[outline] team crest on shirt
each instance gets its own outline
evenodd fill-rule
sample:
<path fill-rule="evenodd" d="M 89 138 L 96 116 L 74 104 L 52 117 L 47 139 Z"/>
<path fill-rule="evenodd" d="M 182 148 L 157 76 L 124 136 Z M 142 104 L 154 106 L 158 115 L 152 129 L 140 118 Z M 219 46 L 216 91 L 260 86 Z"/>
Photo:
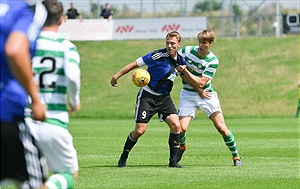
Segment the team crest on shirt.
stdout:
<path fill-rule="evenodd" d="M 187 68 L 192 74 L 194 71 L 194 67 L 192 66 L 188 66 Z"/>
<path fill-rule="evenodd" d="M 204 61 L 201 61 L 201 63 L 197 65 L 198 69 L 204 69 L 203 66 L 205 63 Z"/>

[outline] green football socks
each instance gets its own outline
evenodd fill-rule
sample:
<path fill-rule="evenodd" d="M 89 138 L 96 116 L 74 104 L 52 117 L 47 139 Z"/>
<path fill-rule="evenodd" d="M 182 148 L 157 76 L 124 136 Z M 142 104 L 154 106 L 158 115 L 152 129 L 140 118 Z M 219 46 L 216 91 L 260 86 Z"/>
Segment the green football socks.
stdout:
<path fill-rule="evenodd" d="M 239 156 L 236 144 L 235 139 L 232 132 L 230 130 L 230 134 L 228 136 L 224 137 L 223 138 L 225 142 L 226 145 L 232 154 L 233 157 L 239 157 Z"/>
<path fill-rule="evenodd" d="M 46 187 L 49 189 L 72 189 L 74 186 L 74 178 L 72 174 L 70 173 L 61 173 L 59 174 L 57 173 L 50 176 L 46 183 Z"/>
<path fill-rule="evenodd" d="M 186 139 L 187 135 L 186 132 L 182 135 L 180 135 L 180 146 L 183 147 L 186 143 Z"/>

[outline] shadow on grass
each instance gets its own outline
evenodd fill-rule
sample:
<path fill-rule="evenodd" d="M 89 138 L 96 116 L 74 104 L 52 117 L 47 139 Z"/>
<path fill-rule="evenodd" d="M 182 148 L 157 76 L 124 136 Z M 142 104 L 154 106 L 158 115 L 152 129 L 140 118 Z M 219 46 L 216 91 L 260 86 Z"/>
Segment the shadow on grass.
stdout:
<path fill-rule="evenodd" d="M 95 168 L 113 168 L 113 167 L 122 169 L 123 168 L 165 168 L 176 169 L 178 168 L 168 167 L 168 165 L 157 165 L 151 164 L 153 165 L 147 164 L 142 164 L 134 165 L 130 164 L 132 165 L 128 165 L 125 167 L 119 167 L 116 165 L 100 165 L 82 166 L 80 167 L 81 169 L 86 168 L 86 169 Z M 184 168 L 203 167 L 235 167 L 232 165 L 223 165 L 225 164 L 219 165 L 203 165 L 185 164 L 180 164 L 184 166 Z"/>
<path fill-rule="evenodd" d="M 127 168 L 134 167 L 132 168 L 139 167 L 153 167 L 151 168 L 156 167 L 168 167 L 168 165 L 128 165 L 125 167 L 118 167 L 117 164 L 115 165 L 100 165 L 84 166 L 79 167 L 82 168 L 89 168 L 104 167 L 102 168 L 109 167 L 123 168 Z"/>

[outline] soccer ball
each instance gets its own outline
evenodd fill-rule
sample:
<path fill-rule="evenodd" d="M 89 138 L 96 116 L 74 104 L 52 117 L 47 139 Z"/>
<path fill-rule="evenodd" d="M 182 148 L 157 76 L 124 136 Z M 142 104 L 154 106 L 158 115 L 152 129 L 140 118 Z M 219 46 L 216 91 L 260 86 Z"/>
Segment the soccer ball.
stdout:
<path fill-rule="evenodd" d="M 135 70 L 132 76 L 132 80 L 135 85 L 139 87 L 142 87 L 147 85 L 150 81 L 150 75 L 148 71 L 144 69 L 143 69 L 140 68 Z"/>

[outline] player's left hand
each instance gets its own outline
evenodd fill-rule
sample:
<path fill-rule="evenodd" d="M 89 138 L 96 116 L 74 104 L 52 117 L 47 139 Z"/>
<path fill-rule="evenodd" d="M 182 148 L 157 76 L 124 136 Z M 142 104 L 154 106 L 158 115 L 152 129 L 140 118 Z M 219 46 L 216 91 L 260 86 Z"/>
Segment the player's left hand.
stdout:
<path fill-rule="evenodd" d="M 36 102 L 32 102 L 30 106 L 32 111 L 31 113 L 31 117 L 33 120 L 40 121 L 44 121 L 46 118 L 46 108 L 44 104 L 43 104 L 39 101 L 34 101 Z"/>
<path fill-rule="evenodd" d="M 185 71 L 186 67 L 186 65 L 179 65 L 177 68 L 178 72 L 184 73 L 183 72 Z"/>
<path fill-rule="evenodd" d="M 69 104 L 70 110 L 69 108 L 68 112 L 76 112 L 80 110 L 81 106 L 80 104 L 75 105 L 71 105 L 70 101 Z"/>
<path fill-rule="evenodd" d="M 114 87 L 117 87 L 118 86 L 117 81 L 117 79 L 115 79 L 114 75 L 111 79 L 111 80 L 110 84 Z"/>
<path fill-rule="evenodd" d="M 201 98 L 209 98 L 207 99 L 211 98 L 211 94 L 208 90 L 204 89 L 200 90 L 199 89 L 198 93 Z"/>

